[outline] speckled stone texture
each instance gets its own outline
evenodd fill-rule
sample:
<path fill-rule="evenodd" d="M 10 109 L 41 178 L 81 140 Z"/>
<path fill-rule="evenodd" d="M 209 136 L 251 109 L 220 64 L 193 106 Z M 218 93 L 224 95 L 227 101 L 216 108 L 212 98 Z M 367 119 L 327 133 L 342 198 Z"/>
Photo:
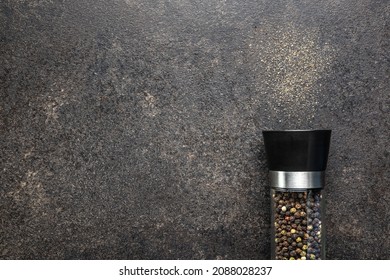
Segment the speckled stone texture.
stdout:
<path fill-rule="evenodd" d="M 327 176 L 327 259 L 390 259 L 389 101 L 390 89 L 390 3 L 386 0 L 286 0 L 217 1 L 161 0 L 2 0 L 0 7 L 0 259 L 270 259 L 270 202 L 264 146 L 261 131 L 265 129 L 333 129 Z"/>

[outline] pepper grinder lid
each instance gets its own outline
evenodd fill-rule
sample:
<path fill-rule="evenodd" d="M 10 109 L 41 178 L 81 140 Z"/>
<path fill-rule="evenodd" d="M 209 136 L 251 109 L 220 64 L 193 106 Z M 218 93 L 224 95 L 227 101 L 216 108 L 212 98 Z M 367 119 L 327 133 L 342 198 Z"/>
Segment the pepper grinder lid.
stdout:
<path fill-rule="evenodd" d="M 327 164 L 329 148 L 330 144 L 331 130 L 264 130 L 263 134 L 270 176 L 271 186 L 278 188 L 296 189 L 319 188 L 323 188 L 324 184 L 324 174 Z"/>
<path fill-rule="evenodd" d="M 331 130 L 282 130 L 278 131 L 264 130 L 263 134 L 269 169 L 277 171 L 324 171 L 326 168 L 330 143 Z"/>

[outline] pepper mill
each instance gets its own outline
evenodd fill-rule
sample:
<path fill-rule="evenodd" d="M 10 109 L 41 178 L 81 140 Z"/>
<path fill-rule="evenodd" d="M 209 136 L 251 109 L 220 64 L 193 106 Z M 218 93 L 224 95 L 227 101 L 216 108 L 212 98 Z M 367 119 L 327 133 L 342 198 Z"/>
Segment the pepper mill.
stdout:
<path fill-rule="evenodd" d="M 325 211 L 323 193 L 325 181 L 325 175 L 331 136 L 331 130 L 285 130 L 277 131 L 265 130 L 263 134 L 268 165 L 271 191 L 271 258 L 278 260 L 316 260 L 325 259 L 325 226 L 323 222 Z"/>

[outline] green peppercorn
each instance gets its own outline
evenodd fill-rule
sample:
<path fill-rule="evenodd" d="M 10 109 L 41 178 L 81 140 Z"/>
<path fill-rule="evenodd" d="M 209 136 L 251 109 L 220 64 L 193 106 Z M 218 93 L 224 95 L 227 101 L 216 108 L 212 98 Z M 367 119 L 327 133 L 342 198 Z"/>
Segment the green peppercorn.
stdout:
<path fill-rule="evenodd" d="M 297 237 L 296 240 L 297 244 L 298 243 L 302 241 L 301 237 Z"/>
<path fill-rule="evenodd" d="M 291 208 L 290 210 L 290 214 L 291 212 L 292 214 L 296 212 L 297 211 L 296 208 Z"/>

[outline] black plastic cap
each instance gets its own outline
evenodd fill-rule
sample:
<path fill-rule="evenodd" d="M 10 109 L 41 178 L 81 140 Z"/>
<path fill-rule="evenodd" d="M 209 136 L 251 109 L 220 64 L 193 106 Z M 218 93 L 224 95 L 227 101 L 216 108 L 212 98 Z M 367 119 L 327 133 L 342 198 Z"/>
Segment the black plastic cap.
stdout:
<path fill-rule="evenodd" d="M 330 143 L 331 134 L 331 130 L 287 130 L 283 131 L 263 131 L 264 140 L 269 169 L 273 171 L 324 171 L 326 168 Z"/>

